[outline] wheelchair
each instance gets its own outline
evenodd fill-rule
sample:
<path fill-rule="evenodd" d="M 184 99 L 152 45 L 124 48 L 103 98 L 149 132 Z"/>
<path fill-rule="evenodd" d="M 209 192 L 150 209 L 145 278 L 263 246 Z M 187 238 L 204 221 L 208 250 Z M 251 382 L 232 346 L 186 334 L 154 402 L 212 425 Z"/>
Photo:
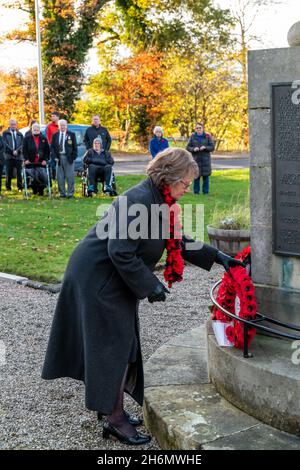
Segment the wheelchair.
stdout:
<path fill-rule="evenodd" d="M 90 197 L 90 195 L 88 189 L 88 165 L 85 164 L 84 167 L 81 178 L 82 180 L 82 195 L 85 197 Z M 111 187 L 111 191 L 109 192 L 109 196 L 114 197 L 118 195 L 117 190 L 115 177 L 114 172 L 112 172 Z M 104 192 L 104 184 L 105 182 L 104 177 L 99 177 L 98 179 L 97 177 L 96 187 L 94 193 L 98 193 L 97 183 L 100 183 L 102 186 L 102 192 Z"/>
<path fill-rule="evenodd" d="M 26 165 L 23 161 L 22 170 L 22 177 L 24 184 L 24 194 L 27 200 L 29 197 L 28 189 L 31 188 L 33 192 L 33 194 L 37 194 L 42 195 L 45 188 L 41 188 L 35 180 L 32 180 L 32 178 L 26 174 L 26 169 L 40 168 L 44 168 L 46 170 L 47 180 L 47 186 L 48 196 L 50 199 L 52 195 L 51 186 L 51 179 L 49 165 L 49 160 L 46 162 L 46 166 L 44 166 L 40 163 L 30 163 Z"/>

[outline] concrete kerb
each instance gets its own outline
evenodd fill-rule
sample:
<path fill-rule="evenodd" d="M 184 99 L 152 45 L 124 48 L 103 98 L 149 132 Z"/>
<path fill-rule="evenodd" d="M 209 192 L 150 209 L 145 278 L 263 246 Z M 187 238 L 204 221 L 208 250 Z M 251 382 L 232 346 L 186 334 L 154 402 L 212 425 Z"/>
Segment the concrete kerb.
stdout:
<path fill-rule="evenodd" d="M 49 283 L 49 284 L 38 281 L 31 280 L 27 277 L 1 272 L 0 273 L 0 280 L 12 282 L 28 287 L 35 289 L 42 290 L 46 291 L 50 293 L 59 293 L 61 288 L 61 283 Z M 159 263 L 156 267 L 155 271 L 159 272 L 164 269 L 164 263 Z"/>
<path fill-rule="evenodd" d="M 34 281 L 22 276 L 6 273 L 1 272 L 0 275 L 0 280 L 12 282 L 28 287 L 41 290 L 47 291 L 51 293 L 57 293 L 59 292 L 61 287 L 61 283 L 53 284 L 45 284 L 38 281 Z"/>

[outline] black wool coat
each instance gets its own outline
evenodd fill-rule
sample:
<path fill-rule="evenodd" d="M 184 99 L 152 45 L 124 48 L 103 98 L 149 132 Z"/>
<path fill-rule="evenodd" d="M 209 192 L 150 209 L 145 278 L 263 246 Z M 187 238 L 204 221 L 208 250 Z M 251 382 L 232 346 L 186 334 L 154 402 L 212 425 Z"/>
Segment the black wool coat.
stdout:
<path fill-rule="evenodd" d="M 150 239 L 123 239 L 121 234 L 135 218 L 131 215 L 124 221 L 115 225 L 115 237 L 106 238 L 102 235 L 107 226 L 107 219 L 105 215 L 76 247 L 69 261 L 56 307 L 42 374 L 43 379 L 53 379 L 61 377 L 69 377 L 84 381 L 87 408 L 111 415 L 127 364 L 131 362 L 125 389 L 141 406 L 143 402 L 144 382 L 142 357 L 138 327 L 138 302 L 151 294 L 159 282 L 153 271 L 165 248 L 165 241 L 161 237 Z M 142 202 L 150 211 L 151 205 L 163 203 L 161 195 L 151 179 L 148 178 L 123 194 L 127 197 L 128 206 Z M 209 245 L 201 244 L 197 250 L 187 250 L 187 237 L 183 238 L 183 255 L 184 259 L 207 270 L 211 269 L 217 250 Z M 108 213 L 116 213 L 118 219 L 123 198 L 118 197 L 110 207 Z M 148 227 L 142 227 L 147 231 L 151 222 L 151 214 L 148 218 Z M 193 245 L 198 242 L 190 241 Z"/>
<path fill-rule="evenodd" d="M 106 165 L 104 164 L 114 165 L 114 160 L 111 154 L 111 152 L 107 151 L 101 151 L 99 155 L 94 149 L 90 149 L 88 150 L 87 150 L 83 158 L 83 162 L 87 165 L 91 164 L 98 165 Z"/>
<path fill-rule="evenodd" d="M 24 137 L 23 144 L 23 156 L 25 161 L 28 160 L 31 162 L 35 162 L 36 153 L 36 147 L 34 138 L 31 133 Z M 39 162 L 46 161 L 49 159 L 50 150 L 47 138 L 42 134 L 40 132 L 39 137 L 38 154 L 39 158 Z"/>
<path fill-rule="evenodd" d="M 201 142 L 198 138 L 196 133 L 193 133 L 190 138 L 186 148 L 190 152 L 191 152 L 194 158 L 198 165 L 199 171 L 200 176 L 210 176 L 212 171 L 211 166 L 211 157 L 210 152 L 214 151 L 214 143 L 210 135 L 207 132 L 201 140 Z M 204 150 L 195 152 L 195 148 L 199 148 L 204 145 L 207 148 Z"/>
<path fill-rule="evenodd" d="M 108 129 L 101 125 L 97 127 L 93 125 L 86 129 L 85 135 L 83 140 L 85 144 L 87 150 L 91 149 L 93 146 L 93 142 L 95 138 L 100 137 L 102 141 L 103 150 L 108 151 L 110 148 L 112 140 L 109 132 Z"/>
<path fill-rule="evenodd" d="M 21 132 L 17 130 L 16 133 L 16 146 L 15 150 L 17 150 L 17 155 L 15 156 L 13 155 L 14 147 L 13 142 L 13 138 L 10 129 L 8 129 L 4 131 L 2 135 L 4 147 L 4 155 L 6 160 L 17 160 L 22 161 L 23 159 L 22 154 L 23 136 Z"/>

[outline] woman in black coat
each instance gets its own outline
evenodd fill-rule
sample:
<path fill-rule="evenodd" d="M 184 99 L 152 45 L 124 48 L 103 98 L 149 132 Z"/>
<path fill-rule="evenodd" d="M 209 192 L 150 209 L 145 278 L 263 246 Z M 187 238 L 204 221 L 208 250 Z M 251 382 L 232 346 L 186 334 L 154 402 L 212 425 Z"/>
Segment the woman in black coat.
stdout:
<path fill-rule="evenodd" d="M 137 432 L 135 428 L 139 421 L 129 416 L 123 409 L 123 395 L 125 390 L 142 406 L 144 386 L 143 368 L 137 317 L 139 299 L 147 298 L 150 302 L 165 301 L 167 290 L 153 272 L 166 247 L 168 255 L 165 278 L 170 284 L 182 278 L 183 259 L 209 271 L 215 261 L 227 267 L 231 264 L 241 264 L 210 246 L 187 238 L 172 239 L 172 233 L 177 234 L 177 224 L 170 223 L 170 234 L 166 230 L 169 226 L 169 207 L 187 192 L 193 178 L 197 176 L 198 168 L 189 152 L 183 149 L 167 149 L 160 153 L 148 166 L 148 178 L 129 190 L 115 200 L 108 211 L 77 246 L 71 256 L 65 274 L 54 317 L 42 375 L 45 380 L 68 376 L 85 382 L 87 409 L 98 411 L 98 416 L 107 415 L 103 427 L 103 437 L 114 435 L 120 440 L 129 444 L 146 444 L 151 438 Z"/>
<path fill-rule="evenodd" d="M 35 121 L 31 128 L 31 132 L 26 133 L 23 142 L 23 155 L 27 181 L 27 186 L 32 187 L 34 195 L 35 194 L 43 195 L 44 188 L 46 187 L 48 182 L 47 179 L 46 166 L 48 159 L 49 161 L 50 150 L 47 138 L 41 133 L 39 124 Z"/>
<path fill-rule="evenodd" d="M 209 177 L 212 171 L 211 168 L 211 156 L 210 152 L 214 151 L 214 144 L 210 134 L 204 132 L 204 128 L 202 123 L 197 123 L 195 128 L 195 132 L 191 136 L 187 146 L 187 150 L 191 152 L 195 160 L 198 165 L 199 171 L 198 177 L 194 179 L 194 194 L 199 194 L 200 190 L 200 179 L 202 175 L 203 180 L 202 191 L 204 195 L 209 194 Z"/>

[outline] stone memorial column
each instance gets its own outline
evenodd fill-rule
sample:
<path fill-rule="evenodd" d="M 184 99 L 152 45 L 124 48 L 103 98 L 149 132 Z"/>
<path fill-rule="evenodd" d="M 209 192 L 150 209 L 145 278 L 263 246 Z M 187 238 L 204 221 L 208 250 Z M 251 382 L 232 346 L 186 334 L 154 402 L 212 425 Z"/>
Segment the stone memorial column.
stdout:
<path fill-rule="evenodd" d="M 277 49 L 248 51 L 249 101 L 250 156 L 250 195 L 251 217 L 252 277 L 256 287 L 259 311 L 284 321 L 300 325 L 300 21 L 289 30 L 288 39 L 290 47 Z"/>

